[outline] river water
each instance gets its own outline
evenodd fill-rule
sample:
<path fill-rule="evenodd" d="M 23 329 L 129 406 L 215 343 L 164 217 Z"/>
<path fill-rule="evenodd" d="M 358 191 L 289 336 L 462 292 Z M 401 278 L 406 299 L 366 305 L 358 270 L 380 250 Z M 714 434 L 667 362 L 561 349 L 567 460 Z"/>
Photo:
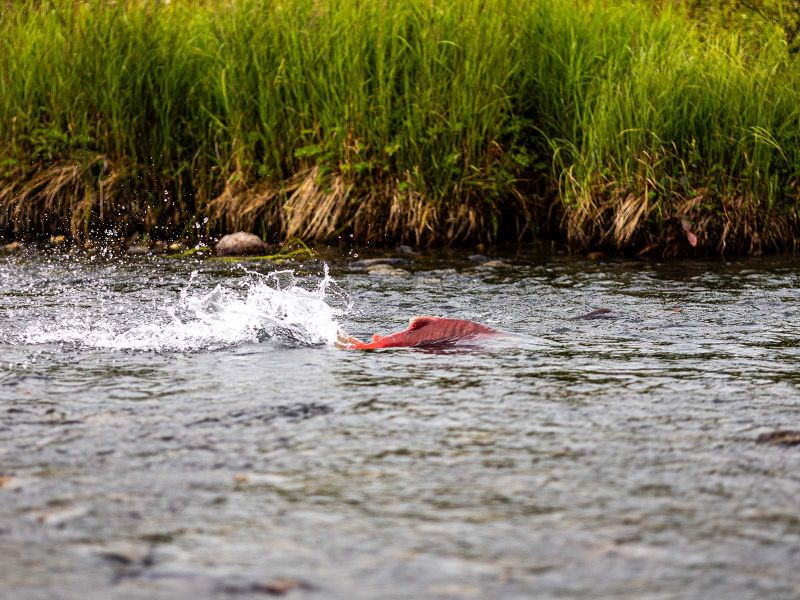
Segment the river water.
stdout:
<path fill-rule="evenodd" d="M 500 262 L 480 263 L 458 255 L 424 255 L 376 273 L 352 264 L 353 256 L 280 265 L 258 262 L 34 254 L 0 259 L 0 597 L 19 599 L 223 598 L 280 595 L 297 598 L 800 598 L 800 448 L 756 443 L 760 433 L 800 427 L 800 261 L 790 259 L 696 262 L 590 261 L 510 254 Z M 339 350 L 331 344 L 339 327 L 359 337 L 401 329 L 417 313 L 475 319 L 507 333 L 498 338 L 437 353 L 406 349 L 371 352 Z M 596 308 L 611 308 L 613 319 L 571 320 Z"/>

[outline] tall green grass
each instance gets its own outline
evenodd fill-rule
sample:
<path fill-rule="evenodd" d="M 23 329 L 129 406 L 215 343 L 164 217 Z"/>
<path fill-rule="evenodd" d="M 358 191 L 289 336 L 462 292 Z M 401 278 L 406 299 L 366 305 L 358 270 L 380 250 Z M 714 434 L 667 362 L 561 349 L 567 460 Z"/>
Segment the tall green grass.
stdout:
<path fill-rule="evenodd" d="M 800 177 L 800 67 L 787 52 L 781 32 L 753 20 L 747 30 L 717 29 L 665 5 L 654 11 L 652 3 L 566 0 L 213 0 L 171 3 L 50 0 L 15 4 L 0 13 L 0 227 L 10 236 L 69 229 L 77 237 L 137 230 L 164 236 L 240 228 L 249 228 L 270 237 L 334 238 L 351 234 L 359 241 L 441 243 L 540 235 L 563 236 L 576 246 L 674 252 L 689 248 L 684 229 L 691 228 L 705 250 L 752 251 L 793 246 L 798 234 L 797 200 Z"/>

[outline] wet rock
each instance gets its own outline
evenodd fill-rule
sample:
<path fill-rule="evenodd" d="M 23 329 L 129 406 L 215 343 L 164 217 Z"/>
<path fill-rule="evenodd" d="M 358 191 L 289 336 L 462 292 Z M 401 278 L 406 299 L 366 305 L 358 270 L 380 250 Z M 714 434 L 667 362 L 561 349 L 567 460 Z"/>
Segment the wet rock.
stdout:
<path fill-rule="evenodd" d="M 219 586 L 220 591 L 226 594 L 244 594 L 248 595 L 257 593 L 274 596 L 282 596 L 294 590 L 302 590 L 309 591 L 315 588 L 305 581 L 288 578 L 276 578 L 265 582 L 253 581 L 249 582 L 247 581 L 241 582 L 233 581 L 225 582 Z"/>
<path fill-rule="evenodd" d="M 414 256 L 420 254 L 414 250 L 411 246 L 407 245 L 399 245 L 396 249 L 397 252 L 401 254 L 411 255 Z"/>
<path fill-rule="evenodd" d="M 472 262 L 483 263 L 489 262 L 490 260 L 489 258 L 482 254 L 473 254 L 468 256 L 468 260 Z"/>
<path fill-rule="evenodd" d="M 138 564 L 147 565 L 153 563 L 152 550 L 149 544 L 131 542 L 127 541 L 116 541 L 94 548 L 94 554 L 110 562 L 126 566 Z"/>
<path fill-rule="evenodd" d="M 266 244 L 257 236 L 251 233 L 243 232 L 237 232 L 222 237 L 215 247 L 215 253 L 219 256 L 235 256 L 264 255 L 267 249 Z"/>
<path fill-rule="evenodd" d="M 510 267 L 510 264 L 501 260 L 489 260 L 482 263 L 480 267 L 495 268 L 503 268 Z"/>
<path fill-rule="evenodd" d="M 169 244 L 167 248 L 170 252 L 180 252 L 186 249 L 186 245 L 181 242 L 174 242 L 170 244 Z"/>
<path fill-rule="evenodd" d="M 22 486 L 21 481 L 17 478 L 10 475 L 4 475 L 0 474 L 0 489 L 5 490 L 13 490 L 18 489 Z"/>
<path fill-rule="evenodd" d="M 352 262 L 350 267 L 357 268 L 365 268 L 369 270 L 371 267 L 382 266 L 388 266 L 406 264 L 410 261 L 403 258 L 383 257 L 385 258 L 364 259 Z"/>
<path fill-rule="evenodd" d="M 22 243 L 16 241 L 0 246 L 0 253 L 5 254 L 11 254 L 19 252 L 23 249 Z"/>
<path fill-rule="evenodd" d="M 66 237 L 63 235 L 53 235 L 55 236 L 51 236 L 49 241 L 52 246 L 60 246 L 64 245 L 66 241 Z"/>
<path fill-rule="evenodd" d="M 773 445 L 778 446 L 800 446 L 800 431 L 796 430 L 777 430 L 774 431 L 763 433 L 757 436 L 756 443 Z"/>
<path fill-rule="evenodd" d="M 70 521 L 77 519 L 86 515 L 90 512 L 88 507 L 82 506 L 68 506 L 63 508 L 58 508 L 51 511 L 37 511 L 32 514 L 33 520 L 40 524 L 55 527 L 60 527 Z"/>
<path fill-rule="evenodd" d="M 141 244 L 134 244 L 127 247 L 127 253 L 133 255 L 145 255 L 150 253 L 150 249 L 149 246 Z"/>
<path fill-rule="evenodd" d="M 573 317 L 569 320 L 585 320 L 608 319 L 616 319 L 617 315 L 610 309 L 606 308 L 600 308 L 583 315 Z"/>
<path fill-rule="evenodd" d="M 589 252 L 586 256 L 587 259 L 593 261 L 599 261 L 609 258 L 605 253 L 598 251 L 592 251 L 594 252 Z"/>
<path fill-rule="evenodd" d="M 386 264 L 377 264 L 367 268 L 367 272 L 371 275 L 396 276 L 408 275 L 408 272 L 402 269 L 399 269 Z"/>

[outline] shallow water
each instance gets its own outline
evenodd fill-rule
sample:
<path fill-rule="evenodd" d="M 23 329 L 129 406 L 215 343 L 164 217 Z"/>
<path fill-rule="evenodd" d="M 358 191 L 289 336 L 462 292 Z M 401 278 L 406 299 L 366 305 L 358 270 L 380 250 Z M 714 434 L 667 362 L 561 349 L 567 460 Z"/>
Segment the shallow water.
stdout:
<path fill-rule="evenodd" d="M 507 257 L 508 266 L 484 266 L 455 255 L 413 259 L 399 275 L 372 274 L 332 260 L 329 281 L 321 261 L 292 265 L 36 255 L 0 258 L 0 598 L 229 598 L 276 594 L 320 598 L 519 598 L 542 597 L 717 598 L 800 598 L 800 449 L 755 444 L 760 432 L 800 426 L 800 261 L 783 259 L 736 262 L 588 262 L 563 258 Z M 399 329 L 416 313 L 476 319 L 508 333 L 497 339 L 440 353 L 406 350 L 358 352 L 333 348 L 337 326 L 362 338 Z M 613 308 L 616 320 L 569 320 L 599 307 Z"/>

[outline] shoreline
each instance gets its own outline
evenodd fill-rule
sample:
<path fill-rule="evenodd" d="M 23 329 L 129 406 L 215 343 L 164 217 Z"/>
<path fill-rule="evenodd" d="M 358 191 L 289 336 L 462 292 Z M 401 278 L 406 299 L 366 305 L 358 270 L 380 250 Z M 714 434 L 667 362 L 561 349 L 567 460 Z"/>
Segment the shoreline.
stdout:
<path fill-rule="evenodd" d="M 51 11 L 34 4 L 12 5 L 0 21 L 0 235 L 8 241 L 67 234 L 79 244 L 113 231 L 167 239 L 201 239 L 244 229 L 274 243 L 297 237 L 310 244 L 345 239 L 359 244 L 435 246 L 489 244 L 520 240 L 555 240 L 576 252 L 655 256 L 708 256 L 795 252 L 800 238 L 800 70 L 778 27 L 757 18 L 717 27 L 714 7 L 699 15 L 638 0 L 529 2 L 508 0 L 488 12 L 478 0 L 447 3 L 339 0 L 325 6 L 306 0 L 267 7 L 253 0 L 153 3 L 53 2 Z"/>

